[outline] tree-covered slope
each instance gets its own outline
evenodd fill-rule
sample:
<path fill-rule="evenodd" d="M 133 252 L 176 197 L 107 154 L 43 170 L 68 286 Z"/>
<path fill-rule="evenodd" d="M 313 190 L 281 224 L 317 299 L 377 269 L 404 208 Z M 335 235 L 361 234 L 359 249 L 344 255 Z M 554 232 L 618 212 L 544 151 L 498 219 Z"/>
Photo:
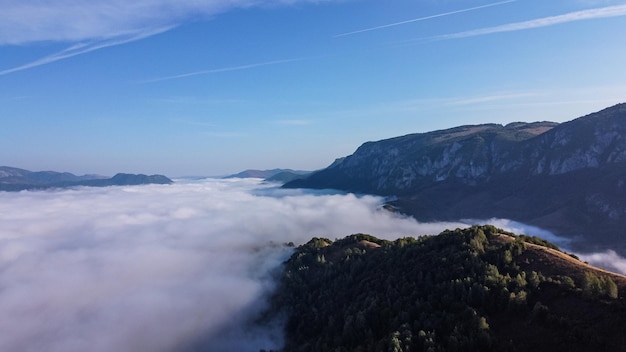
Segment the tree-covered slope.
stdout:
<path fill-rule="evenodd" d="M 335 241 L 317 238 L 298 248 L 285 265 L 285 270 L 273 300 L 272 314 L 284 314 L 287 318 L 285 351 L 577 351 L 626 350 L 626 305 L 624 301 L 626 278 L 593 268 L 568 255 L 544 246 L 556 247 L 540 239 L 512 235 L 491 226 L 448 231 L 436 236 L 384 241 L 368 235 L 354 235 Z"/>

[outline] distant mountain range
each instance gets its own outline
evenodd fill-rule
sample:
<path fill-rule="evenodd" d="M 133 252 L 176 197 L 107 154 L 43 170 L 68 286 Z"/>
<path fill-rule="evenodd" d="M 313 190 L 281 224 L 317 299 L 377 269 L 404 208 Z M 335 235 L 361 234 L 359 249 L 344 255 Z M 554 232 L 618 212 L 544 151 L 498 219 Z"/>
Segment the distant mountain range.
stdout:
<path fill-rule="evenodd" d="M 282 169 L 260 170 L 250 169 L 241 172 L 223 177 L 226 178 L 261 178 L 267 181 L 274 182 L 280 182 L 284 183 L 305 177 L 311 173 L 311 171 L 307 171 L 287 169 Z"/>
<path fill-rule="evenodd" d="M 548 229 L 559 235 L 574 239 L 574 249 L 590 251 L 612 248 L 626 256 L 626 241 L 623 233 L 626 226 L 626 104 L 620 104 L 562 124 L 549 122 L 473 125 L 426 133 L 420 133 L 364 144 L 351 155 L 337 160 L 327 168 L 312 174 L 307 178 L 286 183 L 286 188 L 329 188 L 355 192 L 398 197 L 392 204 L 421 221 L 480 219 L 495 217 L 507 218 Z"/>
<path fill-rule="evenodd" d="M 67 172 L 41 171 L 36 172 L 12 167 L 0 166 L 0 191 L 15 191 L 41 189 L 56 188 L 62 188 L 78 186 L 105 187 L 103 186 L 124 185 L 159 184 L 170 184 L 174 182 L 165 176 L 159 175 L 129 174 L 119 173 L 110 178 L 104 176 L 94 175 L 86 175 L 78 176 Z"/>

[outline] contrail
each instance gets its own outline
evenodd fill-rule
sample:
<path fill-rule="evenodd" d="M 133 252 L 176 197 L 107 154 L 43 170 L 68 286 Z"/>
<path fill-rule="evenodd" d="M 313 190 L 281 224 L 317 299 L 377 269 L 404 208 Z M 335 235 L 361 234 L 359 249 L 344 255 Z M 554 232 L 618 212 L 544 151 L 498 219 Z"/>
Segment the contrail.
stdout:
<path fill-rule="evenodd" d="M 390 27 L 397 26 L 409 23 L 421 21 L 450 15 L 460 13 L 467 12 L 480 9 L 511 3 L 518 0 L 508 0 L 475 7 L 453 11 L 434 15 L 413 19 L 375 27 L 354 31 L 340 34 L 333 36 L 334 38 L 339 37 L 347 36 L 360 33 L 382 29 Z"/>
<path fill-rule="evenodd" d="M 140 82 L 141 83 L 151 83 L 169 80 L 179 79 L 193 76 L 204 75 L 223 72 L 243 70 L 250 69 L 258 67 L 274 65 L 298 61 L 305 60 L 305 58 L 296 58 L 294 59 L 275 60 L 273 61 L 265 62 L 249 64 L 237 66 L 227 67 L 214 69 L 197 71 L 193 72 L 163 77 L 147 80 Z"/>
<path fill-rule="evenodd" d="M 602 18 L 626 16 L 626 5 L 613 6 L 579 11 L 565 14 L 547 17 L 521 22 L 511 23 L 493 27 L 484 28 L 462 32 L 432 37 L 431 39 L 437 39 L 441 40 L 472 37 L 497 33 L 517 31 L 545 27 L 570 22 Z"/>
<path fill-rule="evenodd" d="M 172 26 L 143 31 L 126 38 L 113 38 L 109 40 L 105 40 L 98 42 L 84 44 L 76 44 L 71 47 L 32 62 L 15 67 L 3 70 L 0 70 L 0 76 L 7 75 L 12 73 L 29 69 L 66 59 L 76 56 L 81 55 L 97 50 L 113 46 L 125 44 L 136 41 L 168 31 L 173 28 Z"/>

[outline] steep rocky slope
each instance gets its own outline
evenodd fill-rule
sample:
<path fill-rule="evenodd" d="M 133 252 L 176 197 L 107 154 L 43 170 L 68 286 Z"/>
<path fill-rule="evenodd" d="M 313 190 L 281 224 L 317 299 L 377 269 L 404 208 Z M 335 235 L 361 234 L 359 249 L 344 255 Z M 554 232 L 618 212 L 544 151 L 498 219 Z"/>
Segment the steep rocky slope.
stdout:
<path fill-rule="evenodd" d="M 626 255 L 626 242 L 621 237 L 622 229 L 626 228 L 626 104 L 620 104 L 562 124 L 545 122 L 531 123 L 516 123 L 503 126 L 493 124 L 461 127 L 427 133 L 409 135 L 376 142 L 365 143 L 351 155 L 337 161 L 327 168 L 313 174 L 309 178 L 288 183 L 285 187 L 332 188 L 354 192 L 398 196 L 395 206 L 423 221 L 479 218 L 504 217 L 547 228 L 562 236 L 578 239 L 573 245 L 582 250 L 594 250 L 612 247 Z"/>

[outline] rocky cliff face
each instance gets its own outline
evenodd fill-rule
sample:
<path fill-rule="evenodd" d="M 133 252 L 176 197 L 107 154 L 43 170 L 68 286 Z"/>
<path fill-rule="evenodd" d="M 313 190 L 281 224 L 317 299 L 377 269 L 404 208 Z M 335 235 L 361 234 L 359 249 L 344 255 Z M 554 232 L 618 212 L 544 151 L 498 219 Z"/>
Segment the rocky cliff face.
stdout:
<path fill-rule="evenodd" d="M 527 155 L 530 163 L 529 167 L 534 174 L 546 174 L 550 175 L 563 174 L 573 171 L 586 168 L 598 168 L 606 165 L 626 162 L 626 104 L 621 104 L 561 125 L 531 141 L 523 146 L 522 156 Z"/>
<path fill-rule="evenodd" d="M 330 167 L 312 175 L 308 179 L 288 183 L 286 187 L 333 188 L 355 192 L 398 196 L 398 205 L 420 220 L 456 220 L 466 218 L 506 217 L 545 227 L 565 236 L 580 238 L 594 237 L 594 243 L 612 244 L 618 231 L 626 227 L 626 104 L 621 104 L 562 124 L 546 122 L 467 126 L 421 134 L 413 134 L 381 141 L 365 143 L 351 155 L 333 163 Z M 626 254 L 626 244 L 621 251 Z"/>
<path fill-rule="evenodd" d="M 518 147 L 521 143 L 555 127 L 556 123 L 540 122 L 538 123 L 517 123 L 504 126 L 494 124 L 462 127 L 422 134 L 414 134 L 382 141 L 364 143 L 354 154 L 334 163 L 328 168 L 311 176 L 307 181 L 300 183 L 306 187 L 322 187 L 346 189 L 352 191 L 381 194 L 392 194 L 405 192 L 421 188 L 430 184 L 450 180 L 454 180 L 469 185 L 475 185 L 489 181 L 497 174 L 514 171 L 522 167 L 526 162 L 520 157 L 521 151 Z"/>

